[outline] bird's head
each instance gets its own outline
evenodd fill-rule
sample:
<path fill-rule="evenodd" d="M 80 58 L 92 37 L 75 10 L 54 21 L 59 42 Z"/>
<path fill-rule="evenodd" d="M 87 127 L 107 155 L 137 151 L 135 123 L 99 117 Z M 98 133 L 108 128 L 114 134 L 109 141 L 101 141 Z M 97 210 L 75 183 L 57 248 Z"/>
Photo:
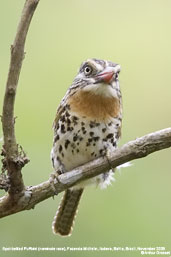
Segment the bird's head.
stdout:
<path fill-rule="evenodd" d="M 86 117 L 91 119 L 101 121 L 105 121 L 117 117 L 121 114 L 122 110 L 121 94 L 119 84 L 118 75 L 120 71 L 120 65 L 116 64 L 112 62 L 103 60 L 95 59 L 89 59 L 82 63 L 78 73 L 68 91 L 67 98 L 67 104 L 71 107 L 72 111 L 78 114 L 79 113 L 82 117 Z"/>
<path fill-rule="evenodd" d="M 119 75 L 120 69 L 120 65 L 117 64 L 112 62 L 103 60 L 95 59 L 89 59 L 82 63 L 78 73 L 74 81 L 75 86 L 76 85 L 81 85 L 79 86 L 83 89 L 82 90 L 91 92 L 98 95 L 102 95 L 108 97 L 116 97 L 116 92 L 119 88 L 118 73 Z"/>

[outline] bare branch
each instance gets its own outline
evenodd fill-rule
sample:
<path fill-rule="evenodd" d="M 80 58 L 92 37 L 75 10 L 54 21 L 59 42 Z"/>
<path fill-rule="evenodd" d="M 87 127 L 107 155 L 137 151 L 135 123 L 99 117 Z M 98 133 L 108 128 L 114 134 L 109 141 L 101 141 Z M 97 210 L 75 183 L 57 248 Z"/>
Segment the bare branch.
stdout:
<path fill-rule="evenodd" d="M 15 39 L 13 44 L 11 47 L 11 58 L 8 76 L 6 86 L 6 90 L 4 98 L 3 110 L 2 123 L 4 138 L 4 144 L 3 148 L 4 162 L 5 168 L 7 169 L 10 181 L 10 187 L 9 194 L 13 195 L 20 192 L 24 189 L 24 183 L 22 179 L 21 169 L 28 161 L 25 155 L 18 147 L 16 142 L 14 125 L 15 125 L 14 111 L 14 107 L 16 92 L 17 87 L 21 68 L 24 55 L 24 47 L 27 34 L 32 17 L 39 1 L 40 0 L 26 0 L 22 13 L 22 15 L 18 27 Z"/>
<path fill-rule="evenodd" d="M 30 209 L 40 202 L 61 192 L 85 179 L 91 178 L 108 170 L 112 167 L 114 168 L 129 161 L 140 158 L 142 158 L 154 152 L 167 148 L 171 147 L 171 128 L 167 128 L 144 136 L 133 141 L 127 143 L 121 147 L 112 152 L 108 158 L 104 157 L 99 158 L 94 160 L 71 171 L 61 175 L 56 179 L 55 177 L 51 176 L 49 180 L 36 186 L 28 187 L 27 190 L 17 202 L 11 200 L 9 196 L 5 196 L 0 199 L 0 218 L 9 215 L 25 210 Z"/>
<path fill-rule="evenodd" d="M 16 92 L 23 59 L 24 59 L 24 51 L 25 41 L 32 17 L 39 2 L 39 0 L 26 0 L 13 45 L 11 47 L 11 59 L 4 100 L 2 122 L 4 138 L 4 145 L 2 150 L 3 160 L 3 171 L 7 170 L 8 174 L 7 175 L 3 173 L 0 178 L 0 189 L 8 190 L 9 194 L 1 198 L 0 199 L 0 218 L 25 210 L 28 210 L 32 208 L 37 204 L 53 196 L 82 181 L 96 176 L 107 171 L 112 167 L 114 168 L 129 161 L 146 156 L 156 151 L 171 147 L 171 128 L 169 128 L 156 132 L 147 135 L 130 142 L 112 152 L 110 156 L 106 157 L 101 157 L 83 165 L 71 171 L 56 177 L 55 174 L 51 174 L 49 180 L 35 186 L 25 188 L 21 172 L 22 167 L 28 162 L 28 160 L 22 148 L 18 146 L 15 136 L 15 131 L 14 127 L 15 125 L 14 108 Z"/>

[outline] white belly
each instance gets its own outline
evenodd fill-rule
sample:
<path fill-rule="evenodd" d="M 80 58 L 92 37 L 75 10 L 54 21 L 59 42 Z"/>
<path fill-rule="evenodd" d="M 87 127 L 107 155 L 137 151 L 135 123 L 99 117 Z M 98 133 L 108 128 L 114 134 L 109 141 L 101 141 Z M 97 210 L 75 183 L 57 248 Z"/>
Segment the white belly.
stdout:
<path fill-rule="evenodd" d="M 82 120 L 75 125 L 73 131 L 66 131 L 66 133 L 61 133 L 61 124 L 59 120 L 59 127 L 57 131 L 57 135 L 60 135 L 58 139 L 54 144 L 52 149 L 51 156 L 53 160 L 54 169 L 57 171 L 62 163 L 64 167 L 65 171 L 71 170 L 92 160 L 105 154 L 105 152 L 109 152 L 115 149 L 117 145 L 118 137 L 117 139 L 118 124 L 116 127 L 116 122 L 114 119 L 106 124 L 107 123 L 101 123 L 95 122 L 93 128 L 88 121 L 82 119 Z M 93 178 L 81 183 L 77 187 L 83 187 L 89 184 L 99 184 L 103 187 L 111 182 L 113 172 L 111 170 L 107 176 L 103 174 L 97 176 L 97 177 Z"/>

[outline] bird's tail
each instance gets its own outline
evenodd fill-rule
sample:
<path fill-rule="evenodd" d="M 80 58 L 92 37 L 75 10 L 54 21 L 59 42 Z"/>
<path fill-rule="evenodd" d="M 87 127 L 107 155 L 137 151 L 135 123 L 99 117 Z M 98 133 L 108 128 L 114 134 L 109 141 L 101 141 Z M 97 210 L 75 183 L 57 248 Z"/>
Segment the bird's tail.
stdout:
<path fill-rule="evenodd" d="M 59 234 L 62 236 L 67 236 L 71 234 L 72 230 L 72 228 L 75 216 L 76 216 L 77 209 L 81 196 L 83 192 L 83 189 L 77 189 L 75 190 L 67 189 L 65 192 L 60 205 L 57 211 L 52 224 L 52 229 L 54 234 Z"/>

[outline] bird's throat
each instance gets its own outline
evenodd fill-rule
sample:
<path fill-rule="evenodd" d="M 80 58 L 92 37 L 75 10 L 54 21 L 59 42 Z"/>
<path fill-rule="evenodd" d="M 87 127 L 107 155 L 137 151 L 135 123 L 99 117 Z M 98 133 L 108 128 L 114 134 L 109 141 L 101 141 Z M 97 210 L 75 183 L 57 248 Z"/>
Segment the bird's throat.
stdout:
<path fill-rule="evenodd" d="M 94 94 L 93 92 L 80 90 L 73 95 L 68 98 L 68 104 L 70 105 L 72 110 L 80 115 L 84 116 L 91 119 L 95 119 L 99 121 L 105 121 L 111 118 L 114 118 L 118 116 L 121 110 L 121 105 L 118 99 L 112 96 L 113 97 L 107 97 L 100 95 Z"/>

